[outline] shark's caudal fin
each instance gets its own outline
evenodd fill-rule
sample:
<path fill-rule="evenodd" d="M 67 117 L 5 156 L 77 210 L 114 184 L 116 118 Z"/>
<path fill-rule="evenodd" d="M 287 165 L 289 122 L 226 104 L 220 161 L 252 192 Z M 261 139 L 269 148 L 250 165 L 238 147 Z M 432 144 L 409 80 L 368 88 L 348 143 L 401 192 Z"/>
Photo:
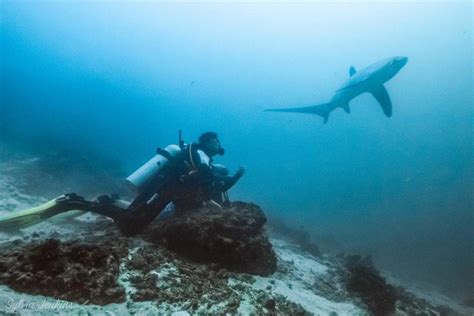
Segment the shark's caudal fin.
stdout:
<path fill-rule="evenodd" d="M 315 114 L 321 116 L 324 120 L 324 124 L 326 124 L 328 120 L 329 115 L 331 111 L 330 103 L 324 103 L 326 104 L 322 104 L 313 106 L 303 107 L 290 108 L 272 109 L 268 109 L 264 111 L 283 112 L 301 113 L 310 114 Z"/>
<path fill-rule="evenodd" d="M 382 84 L 378 87 L 370 91 L 371 93 L 376 99 L 382 108 L 384 112 L 384 113 L 387 117 L 391 117 L 392 115 L 392 105 L 390 97 L 386 89 Z"/>

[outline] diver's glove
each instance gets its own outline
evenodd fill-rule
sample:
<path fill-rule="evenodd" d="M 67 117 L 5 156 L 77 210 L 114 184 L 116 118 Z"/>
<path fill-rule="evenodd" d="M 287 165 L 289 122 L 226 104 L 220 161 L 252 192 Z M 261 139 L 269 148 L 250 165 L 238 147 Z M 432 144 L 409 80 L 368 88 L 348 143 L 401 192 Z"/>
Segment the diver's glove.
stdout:
<path fill-rule="evenodd" d="M 218 178 L 217 185 L 216 186 L 219 191 L 225 192 L 235 185 L 238 180 L 243 176 L 245 172 L 245 168 L 242 166 L 240 166 L 236 173 L 231 177 L 229 176 Z"/>
<path fill-rule="evenodd" d="M 238 169 L 233 177 L 236 181 L 234 182 L 237 182 L 244 174 L 246 170 L 245 167 L 241 166 L 240 165 L 239 169 Z"/>

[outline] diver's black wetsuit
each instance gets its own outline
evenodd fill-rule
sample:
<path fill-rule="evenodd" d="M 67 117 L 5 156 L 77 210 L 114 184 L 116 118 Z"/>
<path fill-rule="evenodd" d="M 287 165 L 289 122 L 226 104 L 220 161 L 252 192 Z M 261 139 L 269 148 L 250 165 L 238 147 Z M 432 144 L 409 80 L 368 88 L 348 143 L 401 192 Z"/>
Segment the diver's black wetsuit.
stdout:
<path fill-rule="evenodd" d="M 227 190 L 238 180 L 227 179 L 216 182 L 213 174 L 211 165 L 212 159 L 203 152 L 198 144 L 193 143 L 183 148 L 183 157 L 175 165 L 173 169 L 172 174 L 168 174 L 161 183 L 156 183 L 156 188 L 151 192 L 139 195 L 130 205 L 127 209 L 116 206 L 113 199 L 107 196 L 101 196 L 95 201 L 90 203 L 90 211 L 112 218 L 118 225 L 123 234 L 129 236 L 133 236 L 139 233 L 160 214 L 163 209 L 172 201 L 177 211 L 181 211 L 199 206 L 203 202 L 211 199 L 216 191 Z"/>
<path fill-rule="evenodd" d="M 93 201 L 89 201 L 73 193 L 63 195 L 49 202 L 34 210 L 28 210 L 16 216 L 0 219 L 0 226 L 9 229 L 18 229 L 71 210 L 78 210 L 89 211 L 106 216 L 114 220 L 125 235 L 136 235 L 155 219 L 171 201 L 178 212 L 199 207 L 202 203 L 208 201 L 218 206 L 213 199 L 222 204 L 229 199 L 224 197 L 227 190 L 236 183 L 245 170 L 242 166 L 234 177 L 228 177 L 228 171 L 225 167 L 212 164 L 212 157 L 216 155 L 224 155 L 224 150 L 221 146 L 216 133 L 212 132 L 206 132 L 199 137 L 199 143 L 185 145 L 180 141 L 180 151 L 176 151 L 173 155 L 165 150 L 158 149 L 158 153 L 167 159 L 167 163 L 160 166 L 159 171 L 152 177 L 145 177 L 144 181 L 138 187 L 140 194 L 131 204 L 127 204 L 117 198 L 104 195 Z"/>

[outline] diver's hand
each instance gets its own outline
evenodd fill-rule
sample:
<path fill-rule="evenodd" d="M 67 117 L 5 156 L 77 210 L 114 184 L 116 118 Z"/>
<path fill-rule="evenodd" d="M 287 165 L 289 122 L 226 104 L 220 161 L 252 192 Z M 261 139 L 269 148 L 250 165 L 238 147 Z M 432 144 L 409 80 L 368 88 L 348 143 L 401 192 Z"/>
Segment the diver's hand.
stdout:
<path fill-rule="evenodd" d="M 245 167 L 241 166 L 240 166 L 236 173 L 234 177 L 237 177 L 235 178 L 240 179 L 244 174 L 246 170 Z"/>

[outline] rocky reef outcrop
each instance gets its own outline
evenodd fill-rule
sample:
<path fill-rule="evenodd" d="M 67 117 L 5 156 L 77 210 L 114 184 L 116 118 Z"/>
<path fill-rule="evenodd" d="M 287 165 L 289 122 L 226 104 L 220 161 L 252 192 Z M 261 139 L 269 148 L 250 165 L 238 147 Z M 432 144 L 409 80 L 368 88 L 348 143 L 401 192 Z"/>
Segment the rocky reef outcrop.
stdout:
<path fill-rule="evenodd" d="M 225 209 L 213 208 L 201 208 L 173 216 L 159 221 L 152 226 L 145 235 L 145 239 L 154 243 L 162 245 L 175 252 L 200 263 L 212 263 L 231 271 L 262 275 L 270 275 L 276 271 L 276 255 L 265 233 L 264 226 L 267 220 L 261 208 L 254 204 L 241 202 L 235 202 Z"/>
<path fill-rule="evenodd" d="M 126 290 L 120 284 L 121 264 L 125 262 L 125 269 L 136 275 L 129 280 L 137 291 L 132 296 L 133 301 L 154 300 L 170 302 L 178 298 L 182 301 L 205 292 L 210 293 L 212 288 L 227 288 L 226 282 L 230 271 L 267 275 L 272 274 L 276 269 L 276 255 L 263 229 L 267 217 L 257 205 L 238 202 L 225 209 L 201 208 L 155 221 L 144 234 L 133 240 L 122 236 L 116 226 L 110 221 L 104 219 L 77 226 L 80 235 L 48 237 L 47 233 L 42 237 L 36 233 L 24 240 L 19 239 L 2 247 L 0 254 L 0 282 L 19 292 L 48 296 L 68 301 L 101 305 L 126 301 Z M 168 277 L 170 284 L 165 291 L 156 286 L 157 274 L 149 273 L 158 268 L 166 269 L 170 262 L 184 262 L 178 266 L 182 275 L 182 281 L 189 279 L 189 286 L 183 287 L 173 283 L 175 278 Z M 131 244 L 142 238 L 153 242 L 156 247 L 142 247 L 131 253 Z M 215 292 L 217 302 L 220 294 L 229 296 L 233 291 L 228 290 L 221 293 Z"/>
<path fill-rule="evenodd" d="M 136 302 L 151 301 L 161 306 L 170 305 L 180 306 L 180 309 L 185 310 L 192 314 L 216 314 L 220 315 L 229 314 L 241 314 L 238 309 L 250 303 L 256 314 L 295 315 L 308 315 L 304 308 L 299 305 L 288 300 L 283 296 L 268 290 L 257 290 L 252 288 L 252 284 L 256 281 L 254 276 L 244 273 L 234 273 L 214 265 L 198 264 L 158 245 L 148 245 L 139 248 L 132 254 L 126 264 L 128 277 L 126 281 L 131 283 L 135 290 L 131 295 L 132 300 Z"/>
<path fill-rule="evenodd" d="M 117 283 L 120 261 L 128 252 L 126 243 L 117 238 L 103 240 L 97 239 L 92 242 L 85 243 L 76 241 L 61 242 L 57 239 L 51 238 L 43 241 L 33 242 L 27 245 L 19 244 L 2 250 L 0 257 L 0 282 L 6 284 L 17 291 L 35 295 L 49 296 L 63 300 L 102 305 L 125 301 L 125 289 Z"/>
<path fill-rule="evenodd" d="M 388 284 L 371 262 L 370 258 L 363 258 L 359 256 L 349 256 L 345 258 L 345 265 L 346 271 L 344 280 L 346 285 L 347 291 L 353 296 L 360 298 L 362 302 L 366 305 L 368 310 L 374 315 L 392 315 L 396 307 L 397 297 L 395 289 L 392 285 Z"/>

